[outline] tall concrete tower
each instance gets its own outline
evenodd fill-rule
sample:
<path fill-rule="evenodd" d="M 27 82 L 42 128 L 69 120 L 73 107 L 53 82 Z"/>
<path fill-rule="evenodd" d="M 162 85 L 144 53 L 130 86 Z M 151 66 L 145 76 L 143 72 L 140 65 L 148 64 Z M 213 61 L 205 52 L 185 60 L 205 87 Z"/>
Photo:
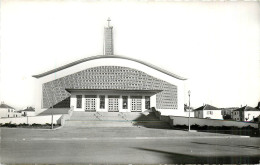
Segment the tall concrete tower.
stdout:
<path fill-rule="evenodd" d="M 104 46 L 103 50 L 104 48 L 103 53 L 105 55 L 112 55 L 114 54 L 113 49 L 113 26 L 110 26 L 110 23 L 111 19 L 109 18 L 107 19 L 108 23 L 108 26 L 104 28 Z"/>

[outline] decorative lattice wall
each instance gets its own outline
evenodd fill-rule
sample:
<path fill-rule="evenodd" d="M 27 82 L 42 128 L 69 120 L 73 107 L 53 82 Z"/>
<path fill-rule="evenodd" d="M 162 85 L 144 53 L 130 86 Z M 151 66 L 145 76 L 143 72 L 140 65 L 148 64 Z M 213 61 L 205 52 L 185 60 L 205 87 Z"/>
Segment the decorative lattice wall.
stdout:
<path fill-rule="evenodd" d="M 131 68 L 116 66 L 101 66 L 84 70 L 49 82 L 43 84 L 43 108 L 48 108 L 54 105 L 57 107 L 69 107 L 69 101 L 70 94 L 64 89 L 106 89 L 139 90 L 164 90 L 161 92 L 156 94 L 156 107 L 159 109 L 177 109 L 177 86 L 171 84 L 159 79 L 153 77 L 141 71 L 136 70 Z"/>

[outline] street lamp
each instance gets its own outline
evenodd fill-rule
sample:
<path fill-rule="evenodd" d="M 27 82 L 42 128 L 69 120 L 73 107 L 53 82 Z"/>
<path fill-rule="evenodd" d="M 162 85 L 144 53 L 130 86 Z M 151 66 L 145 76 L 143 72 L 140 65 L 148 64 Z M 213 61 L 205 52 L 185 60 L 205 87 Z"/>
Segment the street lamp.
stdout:
<path fill-rule="evenodd" d="M 191 91 L 189 89 L 188 93 L 189 97 L 189 109 L 188 107 L 189 112 L 188 125 L 188 131 L 190 131 L 190 97 Z"/>

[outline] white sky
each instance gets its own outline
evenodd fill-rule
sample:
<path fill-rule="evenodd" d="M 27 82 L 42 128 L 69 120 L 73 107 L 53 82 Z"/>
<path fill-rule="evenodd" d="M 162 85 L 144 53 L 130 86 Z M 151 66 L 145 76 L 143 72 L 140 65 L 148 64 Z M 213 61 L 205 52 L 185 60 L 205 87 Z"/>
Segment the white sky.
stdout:
<path fill-rule="evenodd" d="M 28 106 L 34 106 L 35 86 L 35 80 L 32 76 L 86 57 L 102 54 L 103 40 L 103 32 L 107 17 L 112 19 L 111 23 L 114 27 L 114 40 L 115 54 L 136 58 L 150 63 L 189 79 L 186 83 L 186 90 L 191 89 L 191 105 L 196 108 L 204 103 L 219 107 L 227 107 L 245 105 L 256 106 L 260 98 L 260 2 L 166 2 L 110 1 L 67 1 L 63 0 L 51 1 L 24 0 L 17 1 L 1 0 L 1 23 L 0 100 L 16 108 L 22 108 Z"/>

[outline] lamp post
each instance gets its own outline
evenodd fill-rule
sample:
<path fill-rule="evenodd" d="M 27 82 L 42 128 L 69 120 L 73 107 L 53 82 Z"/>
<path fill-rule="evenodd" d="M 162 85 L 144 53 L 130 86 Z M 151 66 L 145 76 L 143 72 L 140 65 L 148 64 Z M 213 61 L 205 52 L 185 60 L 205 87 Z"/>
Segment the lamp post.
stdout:
<path fill-rule="evenodd" d="M 188 93 L 189 97 L 189 109 L 188 107 L 189 112 L 188 125 L 188 131 L 190 131 L 190 97 L 191 91 L 189 89 Z"/>

